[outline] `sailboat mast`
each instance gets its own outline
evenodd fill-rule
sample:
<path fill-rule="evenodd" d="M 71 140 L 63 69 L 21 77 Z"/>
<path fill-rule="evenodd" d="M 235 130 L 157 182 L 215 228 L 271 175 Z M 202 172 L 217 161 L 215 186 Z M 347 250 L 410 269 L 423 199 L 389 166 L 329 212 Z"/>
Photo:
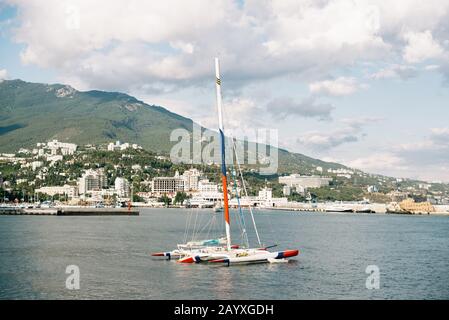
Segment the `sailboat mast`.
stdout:
<path fill-rule="evenodd" d="M 225 141 L 223 121 L 222 106 L 221 83 L 220 75 L 219 62 L 218 58 L 215 58 L 216 85 L 216 94 L 218 113 L 219 125 L 219 129 L 221 145 L 221 158 L 222 162 L 221 167 L 222 180 L 224 201 L 224 215 L 226 231 L 227 249 L 230 250 L 231 248 L 230 224 L 229 207 L 228 202 L 227 179 L 226 167 L 225 156 Z"/>

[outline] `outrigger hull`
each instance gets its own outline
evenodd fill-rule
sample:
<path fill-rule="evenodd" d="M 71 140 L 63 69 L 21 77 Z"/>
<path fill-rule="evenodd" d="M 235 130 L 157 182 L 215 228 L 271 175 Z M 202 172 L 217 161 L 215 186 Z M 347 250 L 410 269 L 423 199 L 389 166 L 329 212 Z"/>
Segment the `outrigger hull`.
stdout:
<path fill-rule="evenodd" d="M 270 263 L 274 260 L 278 260 L 285 259 L 291 257 L 297 256 L 299 254 L 299 250 L 284 250 L 286 251 L 260 253 L 251 255 L 243 256 L 229 256 L 221 259 L 211 260 L 210 263 L 224 263 L 229 265 L 234 264 L 238 264 L 261 263 Z"/>
<path fill-rule="evenodd" d="M 238 251 L 232 252 L 212 253 L 214 252 L 206 253 L 200 252 L 189 255 L 182 258 L 177 261 L 180 263 L 201 263 L 208 262 L 213 263 L 238 264 L 261 263 L 266 263 L 277 262 L 276 260 L 286 259 L 287 258 L 296 256 L 299 254 L 299 250 L 287 250 L 275 252 L 271 252 L 264 250 L 240 250 Z"/>
<path fill-rule="evenodd" d="M 174 251 L 166 252 L 162 252 L 152 253 L 151 256 L 156 257 L 167 257 L 169 260 L 173 258 L 176 259 L 184 257 L 189 254 L 188 253 L 180 251 L 181 250 L 172 250 Z"/>

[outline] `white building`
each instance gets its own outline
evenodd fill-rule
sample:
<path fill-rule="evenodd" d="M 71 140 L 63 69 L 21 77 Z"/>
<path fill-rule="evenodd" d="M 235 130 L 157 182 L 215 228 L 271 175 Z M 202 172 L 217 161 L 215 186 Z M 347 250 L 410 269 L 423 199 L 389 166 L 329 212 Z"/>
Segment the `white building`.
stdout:
<path fill-rule="evenodd" d="M 119 146 L 119 147 L 121 151 L 125 150 L 129 148 L 130 148 L 130 144 L 128 143 L 124 143 Z"/>
<path fill-rule="evenodd" d="M 268 200 L 272 199 L 272 189 L 270 188 L 265 187 L 259 191 L 259 198 L 261 199 Z"/>
<path fill-rule="evenodd" d="M 211 203 L 221 202 L 224 200 L 224 196 L 222 192 L 219 191 L 218 186 L 217 184 L 211 182 L 207 179 L 203 179 L 198 182 L 198 191 L 196 195 L 194 196 L 192 200 L 198 200 L 198 199 L 204 202 L 213 202 Z"/>
<path fill-rule="evenodd" d="M 41 161 L 33 161 L 31 164 L 32 170 L 35 171 L 35 170 L 43 165 L 43 162 Z"/>
<path fill-rule="evenodd" d="M 48 142 L 47 141 L 46 148 L 50 150 L 51 154 L 53 155 L 57 154 L 58 149 L 60 151 L 62 155 L 73 155 L 77 148 L 77 145 L 72 143 L 66 143 L 60 142 L 57 140 L 53 140 Z M 38 144 L 38 148 L 40 145 L 42 144 Z"/>
<path fill-rule="evenodd" d="M 218 185 L 209 181 L 208 179 L 203 179 L 198 182 L 198 191 L 201 193 L 205 193 L 218 192 Z"/>
<path fill-rule="evenodd" d="M 25 148 L 20 148 L 18 152 L 19 153 L 25 154 L 29 154 L 31 153 L 30 150 L 29 150 Z"/>
<path fill-rule="evenodd" d="M 52 196 L 59 194 L 57 195 L 67 195 L 69 199 L 70 198 L 73 198 L 78 196 L 78 188 L 75 186 L 65 185 L 63 186 L 52 186 L 42 187 L 38 189 L 35 190 L 35 193 L 41 193 L 46 194 Z"/>
<path fill-rule="evenodd" d="M 174 177 L 155 177 L 152 182 L 152 192 L 158 195 L 167 194 L 174 194 L 178 192 L 183 192 L 185 189 L 185 182 L 183 178 L 179 176 L 180 175 L 177 171 Z"/>
<path fill-rule="evenodd" d="M 286 196 L 290 196 L 291 194 L 291 188 L 289 186 L 285 185 L 284 187 L 283 185 L 283 195 Z"/>
<path fill-rule="evenodd" d="M 259 191 L 258 196 L 249 196 L 241 197 L 239 200 L 241 206 L 244 207 L 250 206 L 255 207 L 263 207 L 267 208 L 272 207 L 280 207 L 285 206 L 289 203 L 287 198 L 272 198 L 272 189 L 265 187 Z M 229 202 L 231 206 L 235 207 L 239 204 L 236 198 L 233 198 Z"/>
<path fill-rule="evenodd" d="M 125 179 L 123 178 L 117 177 L 114 182 L 116 194 L 120 197 L 125 198 L 130 197 L 130 186 L 129 182 Z"/>
<path fill-rule="evenodd" d="M 91 169 L 86 171 L 78 181 L 79 194 L 81 195 L 90 193 L 93 191 L 99 191 L 102 189 L 107 187 L 107 180 L 102 169 L 96 170 L 91 170 Z"/>
<path fill-rule="evenodd" d="M 133 165 L 132 165 L 131 169 L 137 171 L 143 170 L 142 169 L 141 165 L 137 164 Z"/>
<path fill-rule="evenodd" d="M 184 185 L 185 191 L 195 191 L 199 190 L 199 180 L 202 173 L 197 169 L 193 168 L 188 170 L 187 170 L 183 173 L 182 177 L 184 180 Z"/>
<path fill-rule="evenodd" d="M 354 171 L 349 169 L 339 168 L 341 169 L 330 169 L 326 170 L 330 173 L 333 173 L 338 175 L 339 174 L 347 174 L 351 175 L 354 174 Z"/>
<path fill-rule="evenodd" d="M 115 149 L 115 144 L 112 142 L 108 144 L 107 149 L 109 151 L 114 151 Z M 117 141 L 118 143 L 120 142 L 118 141 Z"/>
<path fill-rule="evenodd" d="M 129 148 L 136 149 L 142 149 L 142 147 L 136 144 L 124 143 L 123 144 L 119 141 L 118 140 L 114 143 L 112 142 L 108 144 L 107 149 L 109 151 L 114 151 L 118 150 L 122 151 L 125 150 Z"/>
<path fill-rule="evenodd" d="M 418 188 L 428 190 L 432 187 L 430 186 L 432 185 L 424 183 L 420 183 L 419 185 L 418 183 Z"/>
<path fill-rule="evenodd" d="M 48 155 L 46 156 L 46 160 L 52 162 L 62 161 L 63 160 L 63 156 L 61 155 L 53 154 L 55 155 L 51 154 L 53 155 Z"/>

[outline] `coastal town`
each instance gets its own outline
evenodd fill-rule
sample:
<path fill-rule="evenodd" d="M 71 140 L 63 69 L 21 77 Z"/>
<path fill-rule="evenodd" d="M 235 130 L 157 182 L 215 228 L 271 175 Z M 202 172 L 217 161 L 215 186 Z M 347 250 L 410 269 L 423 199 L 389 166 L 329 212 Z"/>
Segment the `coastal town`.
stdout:
<path fill-rule="evenodd" d="M 3 153 L 0 157 L 0 206 L 75 207 L 157 207 L 220 208 L 223 201 L 223 194 L 221 186 L 218 182 L 218 166 L 211 164 L 205 165 L 173 164 L 167 155 L 160 155 L 146 151 L 140 145 L 119 141 L 111 142 L 101 145 L 80 145 L 52 140 L 47 142 L 37 143 L 35 147 L 30 149 L 22 148 L 15 153 Z M 360 171 L 349 169 L 326 169 L 315 167 L 316 174 L 307 175 L 292 173 L 267 178 L 256 174 L 253 169 L 244 169 L 245 179 L 252 179 L 252 187 L 246 190 L 239 180 L 233 168 L 230 173 L 232 178 L 230 184 L 230 207 L 252 207 L 268 209 L 328 212 L 389 213 L 428 214 L 442 214 L 449 213 L 449 196 L 444 184 L 406 181 L 397 178 L 395 187 L 386 188 L 386 178 L 379 176 L 375 184 L 358 184 L 356 196 L 348 195 L 346 199 L 331 196 L 350 188 L 344 185 L 344 181 L 350 181 Z"/>

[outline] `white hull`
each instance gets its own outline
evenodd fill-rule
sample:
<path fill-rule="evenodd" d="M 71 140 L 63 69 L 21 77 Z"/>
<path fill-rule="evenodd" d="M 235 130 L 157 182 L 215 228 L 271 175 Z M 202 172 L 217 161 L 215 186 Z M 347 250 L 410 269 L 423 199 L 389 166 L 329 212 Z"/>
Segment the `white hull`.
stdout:
<path fill-rule="evenodd" d="M 210 248 L 194 251 L 177 261 L 181 263 L 199 263 L 204 262 L 219 263 L 223 263 L 228 265 L 233 264 L 263 263 L 269 263 L 278 262 L 276 260 L 284 260 L 286 258 L 295 256 L 299 254 L 299 250 L 289 250 L 274 252 L 270 252 L 263 249 L 234 249 L 229 251 L 224 248 Z"/>

